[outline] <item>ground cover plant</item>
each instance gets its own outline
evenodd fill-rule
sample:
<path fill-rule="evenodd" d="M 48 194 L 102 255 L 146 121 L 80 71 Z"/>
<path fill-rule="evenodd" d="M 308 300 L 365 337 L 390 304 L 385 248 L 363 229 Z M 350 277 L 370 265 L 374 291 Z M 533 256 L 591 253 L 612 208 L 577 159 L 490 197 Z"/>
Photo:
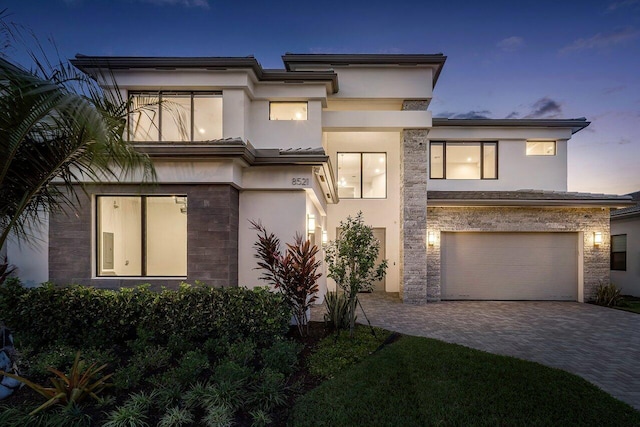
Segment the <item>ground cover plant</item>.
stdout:
<path fill-rule="evenodd" d="M 615 308 L 636 313 L 640 313 L 640 297 L 638 297 L 627 295 L 623 295 L 619 304 Z"/>
<path fill-rule="evenodd" d="M 184 283 L 176 290 L 151 291 L 148 286 L 113 291 L 76 286 L 60 287 L 49 283 L 37 288 L 23 288 L 16 279 L 9 279 L 0 289 L 0 319 L 13 330 L 22 375 L 43 397 L 25 387 L 1 403 L 0 425 L 159 425 L 168 426 L 191 425 L 265 425 L 272 422 L 296 389 L 294 373 L 302 345 L 286 336 L 290 331 L 291 310 L 280 294 L 261 288 L 250 290 L 239 288 L 218 289 L 199 284 L 192 286 Z M 83 399 L 68 387 L 70 383 L 81 385 L 77 389 L 94 399 Z M 49 384 L 51 376 L 58 378 L 54 387 L 38 385 Z"/>
<path fill-rule="evenodd" d="M 628 405 L 615 399 L 580 377 L 535 363 L 509 357 L 495 355 L 427 338 L 404 336 L 364 360 L 359 364 L 342 372 L 333 379 L 325 382 L 301 398 L 295 406 L 289 423 L 294 426 L 348 426 L 373 425 L 396 426 L 420 425 L 553 426 L 561 425 L 640 426 L 640 414 Z"/>

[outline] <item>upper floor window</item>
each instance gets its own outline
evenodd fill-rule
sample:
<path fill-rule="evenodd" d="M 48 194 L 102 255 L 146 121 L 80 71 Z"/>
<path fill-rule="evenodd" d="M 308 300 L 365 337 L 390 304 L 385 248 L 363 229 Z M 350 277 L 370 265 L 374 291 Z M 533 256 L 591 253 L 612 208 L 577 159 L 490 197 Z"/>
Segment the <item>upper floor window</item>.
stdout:
<path fill-rule="evenodd" d="M 279 102 L 273 101 L 269 103 L 269 120 L 307 120 L 307 102 Z"/>
<path fill-rule="evenodd" d="M 222 94 L 218 92 L 175 92 L 162 91 L 158 92 L 142 92 L 130 93 L 129 134 L 129 139 L 136 142 L 147 141 L 166 141 L 173 142 L 217 140 L 222 138 Z"/>
<path fill-rule="evenodd" d="M 97 197 L 97 276 L 187 276 L 187 196 L 140 196 L 106 195 Z"/>
<path fill-rule="evenodd" d="M 340 198 L 350 199 L 357 198 L 373 199 L 374 198 L 386 198 L 386 153 L 344 153 L 338 152 L 338 194 Z"/>
<path fill-rule="evenodd" d="M 627 236 L 625 233 L 620 235 L 615 235 L 611 236 L 611 255 L 610 259 L 611 263 L 610 270 L 617 270 L 626 271 Z"/>
<path fill-rule="evenodd" d="M 430 142 L 430 178 L 435 179 L 497 179 L 498 173 L 497 163 L 498 150 L 498 146 L 497 142 L 448 142 Z"/>
<path fill-rule="evenodd" d="M 556 156 L 556 141 L 526 141 L 526 156 Z"/>

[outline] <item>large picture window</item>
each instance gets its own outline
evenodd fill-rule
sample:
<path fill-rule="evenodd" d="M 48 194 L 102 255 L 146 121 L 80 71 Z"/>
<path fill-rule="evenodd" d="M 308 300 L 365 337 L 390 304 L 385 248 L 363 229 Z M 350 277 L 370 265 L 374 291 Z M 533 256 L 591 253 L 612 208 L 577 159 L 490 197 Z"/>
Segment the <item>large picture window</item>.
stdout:
<path fill-rule="evenodd" d="M 307 120 L 308 116 L 307 108 L 308 108 L 307 102 L 289 102 L 273 101 L 269 103 L 269 120 L 290 120 L 303 121 Z"/>
<path fill-rule="evenodd" d="M 170 277 L 187 275 L 187 196 L 97 196 L 97 276 L 155 276 Z"/>
<path fill-rule="evenodd" d="M 338 153 L 338 194 L 340 198 L 351 199 L 365 199 L 386 198 L 386 153 Z"/>
<path fill-rule="evenodd" d="M 627 245 L 627 234 L 622 234 L 620 235 L 615 235 L 611 236 L 611 265 L 610 269 L 615 270 L 626 271 L 627 267 L 626 265 Z"/>
<path fill-rule="evenodd" d="M 222 138 L 222 94 L 215 92 L 142 92 L 130 93 L 130 106 L 128 136 L 129 140 L 137 142 L 158 141 L 178 142 L 218 140 Z"/>
<path fill-rule="evenodd" d="M 453 142 L 435 141 L 430 143 L 430 179 L 497 179 L 498 175 L 498 147 L 497 142 Z"/>

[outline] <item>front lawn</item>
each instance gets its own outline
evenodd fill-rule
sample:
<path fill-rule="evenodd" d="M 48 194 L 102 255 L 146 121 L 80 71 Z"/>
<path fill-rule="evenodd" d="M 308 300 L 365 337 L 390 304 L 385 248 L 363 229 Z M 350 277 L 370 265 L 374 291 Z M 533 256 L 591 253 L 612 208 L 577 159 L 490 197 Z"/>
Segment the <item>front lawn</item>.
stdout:
<path fill-rule="evenodd" d="M 621 301 L 619 305 L 614 307 L 625 311 L 628 311 L 640 314 L 640 298 L 636 297 L 628 296 L 623 296 Z"/>
<path fill-rule="evenodd" d="M 385 347 L 357 365 L 343 372 L 305 395 L 297 402 L 289 421 L 292 426 L 356 426 L 367 425 L 390 426 L 435 425 L 487 425 L 558 426 L 563 425 L 640 426 L 640 414 L 628 405 L 615 399 L 580 377 L 535 363 L 509 357 L 495 355 L 427 338 L 404 336 L 396 342 Z"/>

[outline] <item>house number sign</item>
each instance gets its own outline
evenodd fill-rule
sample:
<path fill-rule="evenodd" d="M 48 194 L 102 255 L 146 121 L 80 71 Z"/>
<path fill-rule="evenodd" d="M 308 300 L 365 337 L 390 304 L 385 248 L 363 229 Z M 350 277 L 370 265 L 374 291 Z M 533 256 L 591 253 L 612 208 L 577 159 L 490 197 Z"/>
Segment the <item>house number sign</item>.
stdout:
<path fill-rule="evenodd" d="M 308 186 L 309 184 L 309 178 L 301 177 L 295 177 L 291 179 L 291 184 L 295 186 Z"/>

